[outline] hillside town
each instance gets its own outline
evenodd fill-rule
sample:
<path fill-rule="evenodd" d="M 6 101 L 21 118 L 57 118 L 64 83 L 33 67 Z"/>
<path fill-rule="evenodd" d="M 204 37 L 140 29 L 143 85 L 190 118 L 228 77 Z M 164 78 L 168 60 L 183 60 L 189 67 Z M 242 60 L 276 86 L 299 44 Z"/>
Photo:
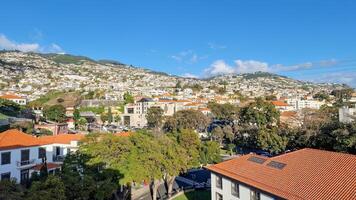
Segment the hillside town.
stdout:
<path fill-rule="evenodd" d="M 356 199 L 355 183 L 356 143 L 355 125 L 356 113 L 356 91 L 346 85 L 334 84 L 318 84 L 294 80 L 286 77 L 264 72 L 248 74 L 223 75 L 206 79 L 184 78 L 151 71 L 111 61 L 95 61 L 86 57 L 58 54 L 27 53 L 16 51 L 1 51 L 0 56 L 0 129 L 1 181 L 12 180 L 13 191 L 1 191 L 0 199 L 39 199 L 38 193 L 52 191 L 44 199 L 174 199 L 182 195 L 197 193 L 201 199 L 221 200 L 228 199 Z M 57 190 L 64 190 L 61 197 L 50 197 Z M 85 185 L 76 185 L 78 181 L 87 181 Z M 77 192 L 71 192 L 73 183 Z"/>

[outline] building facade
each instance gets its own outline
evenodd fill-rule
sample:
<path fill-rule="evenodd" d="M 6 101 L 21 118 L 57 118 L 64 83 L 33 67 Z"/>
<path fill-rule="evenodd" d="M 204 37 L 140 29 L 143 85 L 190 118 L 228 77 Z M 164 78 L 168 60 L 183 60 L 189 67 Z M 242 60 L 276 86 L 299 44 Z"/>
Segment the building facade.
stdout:
<path fill-rule="evenodd" d="M 79 141 L 84 135 L 69 135 L 71 134 L 64 135 L 36 137 L 29 135 L 15 129 L 11 129 L 4 132 L 0 133 L 0 180 L 7 179 L 15 179 L 19 183 L 26 183 L 30 178 L 33 172 L 39 172 L 43 165 L 47 165 L 47 169 L 50 174 L 60 170 L 64 158 L 69 152 L 73 152 L 77 150 Z"/>

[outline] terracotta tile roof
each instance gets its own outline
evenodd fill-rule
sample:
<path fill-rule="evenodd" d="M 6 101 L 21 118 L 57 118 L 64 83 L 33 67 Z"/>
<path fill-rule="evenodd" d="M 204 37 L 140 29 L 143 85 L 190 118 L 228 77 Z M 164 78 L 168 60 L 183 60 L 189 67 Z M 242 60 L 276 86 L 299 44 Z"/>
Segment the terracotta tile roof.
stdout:
<path fill-rule="evenodd" d="M 39 142 L 36 137 L 30 135 L 22 132 L 16 129 L 11 129 L 0 133 L 0 150 L 5 149 L 19 148 L 26 147 L 35 146 L 39 145 Z"/>
<path fill-rule="evenodd" d="M 304 149 L 274 157 L 268 158 L 251 154 L 210 166 L 208 169 L 212 171 L 226 176 L 277 196 L 286 199 L 304 199 L 308 200 L 335 199 L 341 200 L 345 199 L 356 199 L 356 156 L 354 155 L 311 149 Z M 266 165 L 271 161 L 275 161 L 286 164 L 282 169 L 274 168 Z M 253 156 L 266 159 L 262 165 L 248 160 Z"/>
<path fill-rule="evenodd" d="M 84 138 L 84 134 L 62 134 L 53 136 L 49 136 L 35 137 L 28 134 L 22 132 L 16 129 L 11 129 L 0 133 L 0 150 L 5 149 L 23 148 L 24 147 L 38 146 L 57 143 L 58 144 L 70 144 L 71 141 L 78 141 Z"/>
<path fill-rule="evenodd" d="M 25 98 L 12 94 L 4 94 L 6 95 L 1 95 L 0 98 L 7 99 L 25 99 Z"/>
<path fill-rule="evenodd" d="M 56 169 L 56 168 L 60 168 L 61 165 L 54 163 L 47 163 L 47 170 Z M 41 164 L 35 165 L 32 169 L 36 171 L 40 171 L 44 164 L 42 162 Z"/>
<path fill-rule="evenodd" d="M 58 134 L 60 135 L 48 136 L 42 136 L 38 138 L 39 141 L 41 145 L 52 144 L 70 144 L 72 140 L 73 141 L 79 141 L 84 138 L 84 135 L 82 134 Z"/>
<path fill-rule="evenodd" d="M 288 106 L 290 105 L 282 101 L 272 101 L 271 103 L 276 106 Z"/>

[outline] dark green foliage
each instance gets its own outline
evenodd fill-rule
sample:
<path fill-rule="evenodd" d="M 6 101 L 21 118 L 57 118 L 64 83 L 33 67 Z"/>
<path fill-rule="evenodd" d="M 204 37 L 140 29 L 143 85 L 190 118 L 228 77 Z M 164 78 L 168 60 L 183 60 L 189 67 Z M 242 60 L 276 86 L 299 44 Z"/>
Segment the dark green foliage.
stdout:
<path fill-rule="evenodd" d="M 61 179 L 57 176 L 49 175 L 45 181 L 38 181 L 32 182 L 31 186 L 25 195 L 27 200 L 64 200 L 66 199 L 65 192 L 65 188 L 64 184 Z"/>
<path fill-rule="evenodd" d="M 21 185 L 17 184 L 15 180 L 1 180 L 0 183 L 0 199 L 3 200 L 22 200 L 23 198 L 24 192 L 23 192 L 24 190 Z"/>
<path fill-rule="evenodd" d="M 66 120 L 66 109 L 61 105 L 52 105 L 54 106 L 46 107 L 43 112 L 43 113 L 47 120 L 49 120 L 57 122 L 65 122 Z"/>
<path fill-rule="evenodd" d="M 17 116 L 22 109 L 22 107 L 18 104 L 12 101 L 5 99 L 0 98 L 0 113 L 5 115 L 12 116 Z"/>
<path fill-rule="evenodd" d="M 173 132 L 179 130 L 186 129 L 201 130 L 205 130 L 209 124 L 210 121 L 202 112 L 194 110 L 182 110 L 175 113 L 172 118 L 167 118 L 167 119 L 163 127 L 163 129 L 167 132 Z"/>
<path fill-rule="evenodd" d="M 328 94 L 324 92 L 319 92 L 317 93 L 312 97 L 321 101 L 325 100 L 329 100 L 329 94 Z"/>
<path fill-rule="evenodd" d="M 124 100 L 124 103 L 125 105 L 129 103 L 134 103 L 134 98 L 129 92 L 125 92 L 127 93 L 124 93 L 124 98 L 123 96 Z"/>
<path fill-rule="evenodd" d="M 237 120 L 239 116 L 239 108 L 236 106 L 228 103 L 224 104 L 219 104 L 212 102 L 211 101 L 208 105 L 208 106 L 213 114 L 215 119 L 224 120 L 226 120 L 232 122 L 235 120 Z"/>
<path fill-rule="evenodd" d="M 218 163 L 222 161 L 222 159 L 220 155 L 220 147 L 219 143 L 212 141 L 206 141 L 208 142 L 204 142 L 201 146 L 200 155 L 200 162 L 204 165 L 209 164 L 213 164 Z"/>
<path fill-rule="evenodd" d="M 151 107 L 149 108 L 148 108 L 146 116 L 147 122 L 148 127 L 151 128 L 155 128 L 160 129 L 162 125 L 163 117 L 163 115 L 164 111 L 159 107 Z"/>

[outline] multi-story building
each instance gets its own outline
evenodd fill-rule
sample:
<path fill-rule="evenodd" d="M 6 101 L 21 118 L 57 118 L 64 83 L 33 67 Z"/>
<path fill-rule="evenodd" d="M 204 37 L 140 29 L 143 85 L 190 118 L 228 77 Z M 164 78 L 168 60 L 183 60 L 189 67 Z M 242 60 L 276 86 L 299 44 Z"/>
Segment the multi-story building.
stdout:
<path fill-rule="evenodd" d="M 304 108 L 316 109 L 320 109 L 321 106 L 325 104 L 327 104 L 323 101 L 313 100 L 309 100 L 291 99 L 287 99 L 287 104 L 291 105 L 292 106 L 294 110 L 300 110 Z"/>
<path fill-rule="evenodd" d="M 121 120 L 125 126 L 134 127 L 143 127 L 147 125 L 147 121 L 145 116 L 147 112 L 148 108 L 149 108 L 155 104 L 155 102 L 150 98 L 143 98 L 134 103 L 126 105 L 124 109 L 124 113 L 125 114 L 121 115 Z"/>
<path fill-rule="evenodd" d="M 356 199 L 356 172 L 356 156 L 354 155 L 307 148 L 269 158 L 252 154 L 246 155 L 214 165 L 207 167 L 211 172 L 211 200 L 261 200 L 284 199 L 309 200 L 334 199 L 342 200 L 345 199 Z"/>
<path fill-rule="evenodd" d="M 15 129 L 11 129 L 4 132 L 0 133 L 0 180 L 14 178 L 19 183 L 26 183 L 34 172 L 39 172 L 44 164 L 46 164 L 49 173 L 54 173 L 61 169 L 61 165 L 65 156 L 70 152 L 76 151 L 78 147 L 78 141 L 84 136 L 79 134 L 75 135 L 71 134 L 67 134 L 52 136 L 35 137 L 24 133 Z"/>

